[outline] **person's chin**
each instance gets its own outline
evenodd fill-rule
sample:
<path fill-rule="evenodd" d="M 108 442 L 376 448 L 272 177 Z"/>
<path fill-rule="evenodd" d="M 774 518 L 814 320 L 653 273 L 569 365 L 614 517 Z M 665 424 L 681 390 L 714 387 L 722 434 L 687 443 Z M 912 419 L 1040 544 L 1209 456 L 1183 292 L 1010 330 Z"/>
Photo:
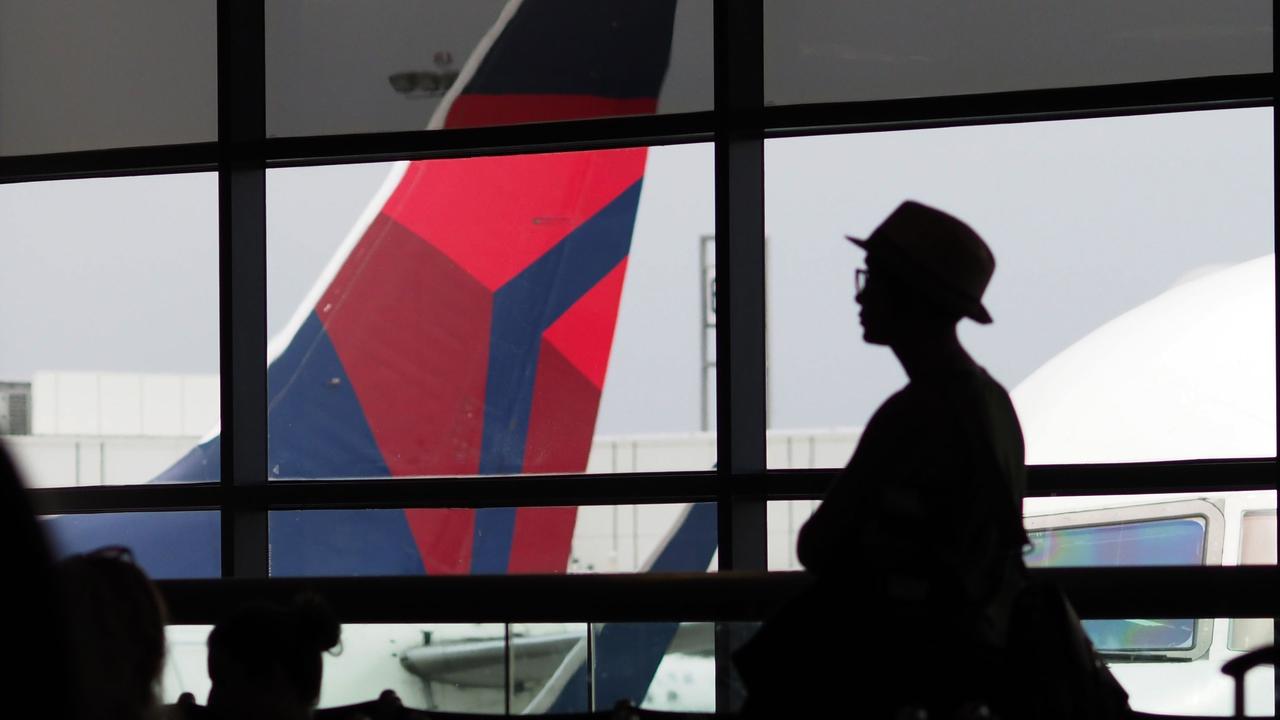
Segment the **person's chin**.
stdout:
<path fill-rule="evenodd" d="M 882 345 L 887 344 L 886 340 L 872 329 L 863 326 L 862 336 L 865 343 L 876 345 Z"/>

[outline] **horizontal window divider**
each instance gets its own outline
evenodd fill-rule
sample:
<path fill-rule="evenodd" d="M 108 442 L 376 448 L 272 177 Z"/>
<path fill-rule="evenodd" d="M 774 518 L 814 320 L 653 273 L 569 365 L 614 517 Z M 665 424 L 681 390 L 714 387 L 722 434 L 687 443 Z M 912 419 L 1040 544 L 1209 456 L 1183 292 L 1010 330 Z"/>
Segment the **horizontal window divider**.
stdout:
<path fill-rule="evenodd" d="M 362 509 L 385 508 L 551 506 L 714 502 L 719 481 L 714 471 L 683 472 L 594 475 L 551 475 L 321 480 L 275 480 L 257 485 L 170 484 L 31 489 L 32 502 L 39 514 L 216 508 L 285 510 L 298 509 Z"/>
<path fill-rule="evenodd" d="M 271 138 L 265 141 L 262 154 L 270 167 L 289 167 L 331 164 L 522 154 L 706 142 L 713 140 L 714 112 L 704 112 L 615 117 L 469 128 Z"/>
<path fill-rule="evenodd" d="M 1031 578 L 1047 580 L 1062 588 L 1081 617 L 1091 619 L 1158 618 L 1231 618 L 1274 617 L 1277 609 L 1275 589 L 1280 570 L 1274 566 L 1194 566 L 1172 567 L 1046 568 L 1029 570 Z"/>
<path fill-rule="evenodd" d="M 245 499 L 256 504 L 265 504 L 272 510 L 343 508 L 484 507 L 649 504 L 711 501 L 715 499 L 716 475 L 711 471 L 644 474 L 489 476 L 458 478 L 402 478 L 360 481 L 273 481 L 256 488 L 243 488 Z"/>
<path fill-rule="evenodd" d="M 218 170 L 220 163 L 239 160 L 279 167 L 578 150 L 712 141 L 715 135 L 716 113 L 710 110 L 699 112 L 603 118 L 471 128 L 319 136 L 270 138 L 260 143 L 207 142 L 0 157 L 0 183 Z M 734 129 L 762 128 L 766 137 L 897 130 L 915 128 L 1050 120 L 1274 105 L 1273 72 L 1086 87 L 1046 89 L 955 96 L 773 106 L 735 112 L 730 119 Z"/>
<path fill-rule="evenodd" d="M 550 506 L 679 503 L 716 501 L 720 493 L 765 494 L 769 500 L 821 499 L 839 471 L 835 469 L 803 469 L 732 476 L 729 489 L 715 471 L 641 473 L 324 480 L 275 480 L 256 486 L 223 486 L 215 484 L 159 484 L 32 489 L 30 493 L 37 512 L 44 514 L 206 509 L 299 509 Z M 1242 459 L 1136 463 L 1031 466 L 1028 470 L 1028 496 L 1124 495 L 1173 492 L 1204 493 L 1250 490 L 1275 490 L 1275 459 Z"/>
<path fill-rule="evenodd" d="M 1276 459 L 1239 459 L 1028 466 L 1027 497 L 1110 495 L 1133 495 L 1163 493 L 1215 493 L 1237 491 L 1276 490 Z M 771 470 L 766 474 L 766 491 L 770 500 L 810 500 L 822 498 L 838 473 L 838 469 L 802 469 L 798 470 Z"/>
<path fill-rule="evenodd" d="M 1174 493 L 1214 493 L 1236 491 L 1276 490 L 1276 458 L 1247 458 L 1237 459 L 1059 465 L 1028 466 L 1028 497 Z"/>
<path fill-rule="evenodd" d="M 133 512 L 179 510 L 220 510 L 226 496 L 224 488 L 215 483 L 178 483 L 174 484 L 151 484 L 108 486 L 89 486 L 46 488 L 37 488 L 28 490 L 34 512 L 38 515 L 48 515 L 117 512 Z"/>
<path fill-rule="evenodd" d="M 214 142 L 93 150 L 59 153 L 0 157 L 0 184 L 22 182 L 103 177 L 214 171 L 218 169 L 219 144 Z"/>
<path fill-rule="evenodd" d="M 592 622 L 763 621 L 813 582 L 807 573 L 730 572 L 697 574 L 639 574 L 227 579 L 158 581 L 173 624 L 214 624 L 245 603 L 263 601 L 286 603 L 299 592 L 315 592 L 326 598 L 344 623 Z M 1276 566 L 1243 567 L 1060 568 L 1029 571 L 1032 578 L 1049 580 L 1062 588 L 1083 618 L 1271 617 L 1275 612 Z"/>
<path fill-rule="evenodd" d="M 767 138 L 840 133 L 871 132 L 988 124 L 1061 120 L 1264 106 L 1274 105 L 1273 73 L 1261 73 L 1081 87 L 1043 89 L 950 96 L 774 106 L 765 107 L 762 120 Z"/>

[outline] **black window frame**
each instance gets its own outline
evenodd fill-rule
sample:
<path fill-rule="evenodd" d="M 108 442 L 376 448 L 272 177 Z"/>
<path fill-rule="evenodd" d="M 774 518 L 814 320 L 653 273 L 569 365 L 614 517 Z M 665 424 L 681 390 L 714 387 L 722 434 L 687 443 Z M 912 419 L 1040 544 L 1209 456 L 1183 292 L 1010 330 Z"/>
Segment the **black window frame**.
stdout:
<path fill-rule="evenodd" d="M 206 617 L 232 587 L 282 593 L 300 581 L 263 581 L 268 577 L 267 512 L 274 509 L 621 504 L 717 502 L 721 571 L 765 571 L 767 501 L 820 498 L 834 470 L 768 470 L 765 463 L 764 142 L 769 138 L 1274 106 L 1273 73 L 945 97 L 782 106 L 764 106 L 763 0 L 714 0 L 714 111 L 478 128 L 286 138 L 266 138 L 264 0 L 222 0 L 218 5 L 218 140 L 210 143 L 0 157 L 0 183 L 189 172 L 217 172 L 219 183 L 219 286 L 223 478 L 218 484 L 33 489 L 33 501 L 41 513 L 66 513 L 210 509 L 222 516 L 222 578 L 250 584 L 166 583 L 190 619 Z M 657 145 L 714 142 L 716 265 L 718 269 L 717 469 L 703 472 L 628 473 L 607 477 L 574 475 L 268 483 L 266 477 L 266 170 L 273 168 Z M 1070 571 L 1054 574 L 1079 592 L 1078 604 L 1095 615 L 1192 609 L 1200 616 L 1272 616 L 1257 590 L 1276 581 L 1275 568 L 1165 568 L 1139 572 Z M 1029 495 L 1276 490 L 1276 458 L 1042 466 L 1029 468 Z M 770 604 L 758 598 L 733 605 L 689 605 L 688 592 L 738 594 L 744 586 L 671 577 L 645 586 L 651 590 L 609 611 L 645 620 L 656 603 L 694 619 L 757 620 Z M 502 617 L 549 617 L 553 598 L 573 587 L 613 588 L 605 578 L 504 579 L 497 582 L 525 583 L 533 595 L 524 611 L 507 609 Z M 350 619 L 393 621 L 407 610 L 369 594 L 346 591 L 348 581 L 316 579 L 306 584 L 347 598 L 341 608 Z M 783 598 L 797 580 L 763 575 L 749 581 Z M 475 599 L 494 579 L 449 579 Z M 591 614 L 592 593 L 559 609 Z M 1110 595 L 1117 582 L 1139 590 L 1137 599 Z M 737 642 L 728 623 L 717 644 L 727 647 Z M 471 602 L 457 612 L 475 615 L 488 607 Z M 383 579 L 390 587 L 414 587 L 396 579 Z M 434 614 L 448 620 L 449 607 L 436 606 Z M 727 693 L 727 675 L 717 683 Z"/>

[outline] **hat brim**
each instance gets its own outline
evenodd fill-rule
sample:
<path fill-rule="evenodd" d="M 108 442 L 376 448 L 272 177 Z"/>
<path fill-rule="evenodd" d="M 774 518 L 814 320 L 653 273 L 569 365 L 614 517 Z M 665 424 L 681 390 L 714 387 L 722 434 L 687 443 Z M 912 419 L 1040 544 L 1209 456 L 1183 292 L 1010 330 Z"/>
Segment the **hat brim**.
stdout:
<path fill-rule="evenodd" d="M 990 324 L 994 321 L 982 303 L 952 291 L 943 284 L 928 283 L 922 285 L 922 289 L 931 294 L 940 301 L 960 311 L 963 317 L 969 318 L 980 324 Z M 866 251 L 870 252 L 869 240 L 846 235 L 845 239 Z M 901 262 L 910 260 L 904 257 L 899 259 L 900 253 L 891 252 L 887 255 Z M 888 250 L 892 246 L 886 245 L 884 249 Z"/>

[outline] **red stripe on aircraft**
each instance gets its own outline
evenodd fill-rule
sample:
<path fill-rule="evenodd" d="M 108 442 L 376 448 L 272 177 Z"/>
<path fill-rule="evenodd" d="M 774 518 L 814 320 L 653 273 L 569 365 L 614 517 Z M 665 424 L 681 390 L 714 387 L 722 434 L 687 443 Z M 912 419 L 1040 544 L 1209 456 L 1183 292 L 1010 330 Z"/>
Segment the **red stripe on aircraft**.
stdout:
<path fill-rule="evenodd" d="M 507 571 L 512 574 L 543 573 L 564 574 L 568 567 L 577 512 L 577 507 L 549 507 L 545 508 L 521 508 L 517 510 L 510 557 Z"/>
<path fill-rule="evenodd" d="M 611 350 L 627 263 L 625 258 L 543 333 L 544 339 L 554 345 L 566 359 L 599 389 L 603 387 Z"/>
<path fill-rule="evenodd" d="M 540 94 L 479 94 L 465 93 L 455 98 L 444 123 L 447 128 L 487 126 L 635 115 L 650 115 L 656 112 L 658 100 L 654 97 L 630 98 L 613 98 L 590 95 Z"/>
<path fill-rule="evenodd" d="M 490 332 L 492 296 L 478 281 L 430 244 L 382 214 L 371 225 L 315 308 L 356 392 L 384 461 L 393 476 L 475 474 L 479 469 Z"/>
<path fill-rule="evenodd" d="M 407 509 L 404 513 L 422 559 L 427 575 L 448 575 L 469 574 L 471 563 L 475 511 L 470 509 Z"/>
<path fill-rule="evenodd" d="M 448 256 L 490 290 L 497 290 L 643 176 L 646 147 L 614 150 L 422 161 L 412 163 L 382 211 Z"/>
<path fill-rule="evenodd" d="M 601 391 L 566 359 L 557 348 L 544 340 L 541 349 L 525 446 L 523 470 L 527 473 L 575 473 L 585 471 L 592 440 Z"/>

